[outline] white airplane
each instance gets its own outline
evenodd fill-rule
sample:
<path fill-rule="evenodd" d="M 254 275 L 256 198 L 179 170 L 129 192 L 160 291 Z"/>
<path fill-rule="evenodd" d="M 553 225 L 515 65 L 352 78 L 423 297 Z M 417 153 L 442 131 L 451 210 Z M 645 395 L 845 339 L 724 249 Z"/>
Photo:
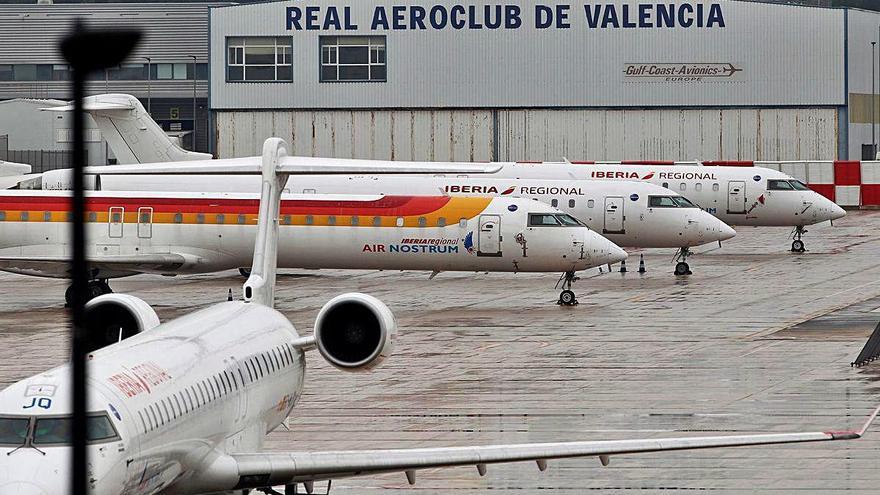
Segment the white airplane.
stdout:
<path fill-rule="evenodd" d="M 804 253 L 805 247 L 802 237 L 807 226 L 844 217 L 847 213 L 840 206 L 809 188 L 802 182 L 784 173 L 761 167 L 682 165 L 643 165 L 612 163 L 579 164 L 565 163 L 545 163 L 537 164 L 509 163 L 495 174 L 504 177 L 577 181 L 584 180 L 627 180 L 649 182 L 677 192 L 726 223 L 735 226 L 780 226 L 793 227 L 791 251 Z"/>
<path fill-rule="evenodd" d="M 332 299 L 318 313 L 313 336 L 301 337 L 290 322 L 273 307 L 281 192 L 289 174 L 321 171 L 286 156 L 284 142 L 276 137 L 265 142 L 262 164 L 263 185 L 251 276 L 243 287 L 243 300 L 220 303 L 163 324 L 147 303 L 130 295 L 106 294 L 88 302 L 87 318 L 101 324 L 93 328 L 97 349 L 88 356 L 89 484 L 94 495 L 185 495 L 237 493 L 283 485 L 289 495 L 301 484 L 311 494 L 314 482 L 403 471 L 410 485 L 416 482 L 417 470 L 472 465 L 483 476 L 488 464 L 533 461 L 543 471 L 551 459 L 593 456 L 607 466 L 611 455 L 722 447 L 846 440 L 861 438 L 877 414 L 876 409 L 859 430 L 644 439 L 328 452 L 266 452 L 261 449 L 267 434 L 282 424 L 304 392 L 305 352 L 315 349 L 334 366 L 349 371 L 373 368 L 391 354 L 397 326 L 391 311 L 377 299 L 363 294 L 345 294 Z M 70 477 L 71 408 L 68 364 L 15 383 L 0 394 L 0 494 L 52 495 L 65 491 Z M 135 335 L 115 343 L 118 334 Z M 375 172 L 396 171 L 377 168 Z"/>
<path fill-rule="evenodd" d="M 435 273 L 443 271 L 559 272 L 574 276 L 574 272 L 623 260 L 627 255 L 622 249 L 563 212 L 539 202 L 518 198 L 411 196 L 285 195 L 281 208 L 280 266 L 289 268 L 429 270 Z M 253 194 L 89 192 L 87 207 L 88 251 L 90 258 L 89 298 L 111 292 L 107 279 L 142 273 L 169 275 L 212 272 L 248 266 L 255 236 L 259 197 Z M 29 275 L 63 278 L 69 277 L 70 191 L 9 191 L 0 191 L 0 270 Z M 560 296 L 562 304 L 576 304 L 575 294 L 568 285 Z M 71 285 L 65 296 L 69 306 L 74 296 Z"/>

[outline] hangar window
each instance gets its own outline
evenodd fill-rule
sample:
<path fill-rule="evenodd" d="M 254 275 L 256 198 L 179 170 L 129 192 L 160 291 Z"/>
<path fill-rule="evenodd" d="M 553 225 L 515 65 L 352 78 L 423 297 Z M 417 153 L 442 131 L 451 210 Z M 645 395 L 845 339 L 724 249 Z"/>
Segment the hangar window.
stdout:
<path fill-rule="evenodd" d="M 321 82 L 342 82 L 349 81 L 372 82 L 385 82 L 387 73 L 386 68 L 386 36 L 322 36 L 319 40 L 320 46 Z"/>
<path fill-rule="evenodd" d="M 278 81 L 287 82 L 292 81 L 292 37 L 229 37 L 227 41 L 227 80 L 241 82 Z"/>

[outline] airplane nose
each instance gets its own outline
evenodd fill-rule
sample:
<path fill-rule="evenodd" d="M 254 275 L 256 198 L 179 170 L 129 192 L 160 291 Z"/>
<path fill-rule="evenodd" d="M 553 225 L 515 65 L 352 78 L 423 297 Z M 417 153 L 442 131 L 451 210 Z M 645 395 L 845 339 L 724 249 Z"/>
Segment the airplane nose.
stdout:
<path fill-rule="evenodd" d="M 599 255 L 599 264 L 614 264 L 627 259 L 628 255 L 625 250 L 624 250 L 614 243 L 606 238 L 600 236 Z"/>
<path fill-rule="evenodd" d="M 732 238 L 736 236 L 736 231 L 731 227 L 722 221 L 718 220 L 719 241 L 727 240 Z"/>
<path fill-rule="evenodd" d="M 846 216 L 846 211 L 841 207 L 835 203 L 829 201 L 830 203 L 830 212 L 831 220 L 836 220 L 842 218 Z"/>
<path fill-rule="evenodd" d="M 48 495 L 47 492 L 36 485 L 24 482 L 13 482 L 0 486 L 0 494 L 21 495 Z"/>

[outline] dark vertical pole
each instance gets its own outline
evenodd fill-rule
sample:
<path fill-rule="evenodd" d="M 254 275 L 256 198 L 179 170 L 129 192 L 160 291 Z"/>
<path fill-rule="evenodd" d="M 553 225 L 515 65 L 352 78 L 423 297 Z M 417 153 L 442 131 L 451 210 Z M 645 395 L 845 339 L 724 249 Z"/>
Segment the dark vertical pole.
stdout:
<path fill-rule="evenodd" d="M 871 117 L 872 153 L 872 160 L 876 155 L 877 151 L 876 147 L 875 128 L 875 55 L 875 51 L 876 41 L 871 41 L 872 54 L 871 58 L 872 62 L 872 66 L 871 81 L 872 85 L 871 96 Z"/>
<path fill-rule="evenodd" d="M 72 339 L 73 425 L 85 425 L 87 398 L 85 349 L 84 306 L 88 280 L 85 253 L 85 230 L 84 226 L 85 202 L 83 170 L 84 166 L 84 117 L 83 102 L 86 71 L 76 66 L 73 71 L 73 96 L 74 102 L 73 125 L 73 192 L 72 201 L 73 223 L 73 251 L 72 274 L 73 297 L 72 302 L 73 337 Z M 85 427 L 73 427 L 72 467 L 73 471 L 73 495 L 87 495 L 86 473 L 87 461 L 87 433 Z"/>
<path fill-rule="evenodd" d="M 197 121 L 196 114 L 197 110 L 196 99 L 196 85 L 197 81 L 196 76 L 196 56 L 190 56 L 193 60 L 193 122 L 192 139 L 193 141 L 192 150 L 196 152 L 196 139 L 197 135 L 196 133 Z"/>
<path fill-rule="evenodd" d="M 148 105 L 147 106 L 148 114 L 151 115 L 151 57 L 144 57 L 147 61 L 148 88 L 148 96 L 147 101 Z"/>

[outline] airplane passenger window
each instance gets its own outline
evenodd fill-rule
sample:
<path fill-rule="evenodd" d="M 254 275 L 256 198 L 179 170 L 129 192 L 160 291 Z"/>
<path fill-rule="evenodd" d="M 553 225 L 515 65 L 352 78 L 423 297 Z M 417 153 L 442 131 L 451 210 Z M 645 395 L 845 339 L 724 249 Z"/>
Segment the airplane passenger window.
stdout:
<path fill-rule="evenodd" d="M 47 211 L 43 213 L 43 220 L 47 222 L 50 221 L 51 221 L 51 212 Z"/>
<path fill-rule="evenodd" d="M 768 180 L 768 190 L 794 190 L 794 188 L 788 181 L 784 180 Z"/>
<path fill-rule="evenodd" d="M 196 222 L 199 224 L 203 224 L 205 220 L 205 215 L 202 213 L 198 213 L 196 218 Z"/>
<path fill-rule="evenodd" d="M 438 227 L 445 227 L 446 225 L 446 218 L 444 217 L 439 217 L 437 223 Z"/>
<path fill-rule="evenodd" d="M 314 221 L 314 219 L 312 215 L 307 215 L 305 219 L 306 226 L 307 225 L 313 225 Z"/>
<path fill-rule="evenodd" d="M 591 199 L 587 201 L 587 207 L 590 208 L 594 208 L 595 204 L 595 201 Z"/>
<path fill-rule="evenodd" d="M 5 211 L 0 211 L 0 221 L 5 221 L 6 217 L 6 215 Z"/>
<path fill-rule="evenodd" d="M 680 183 L 680 189 L 681 191 L 685 191 L 687 187 L 686 183 Z"/>
<path fill-rule="evenodd" d="M 22 211 L 20 214 L 20 220 L 23 221 L 28 221 L 29 216 L 29 212 L 25 211 Z"/>
<path fill-rule="evenodd" d="M 173 222 L 176 223 L 182 223 L 182 213 L 176 213 L 173 218 Z"/>
<path fill-rule="evenodd" d="M 237 220 L 238 224 L 240 224 L 242 225 L 246 223 L 246 216 L 243 214 L 239 214 Z"/>
<path fill-rule="evenodd" d="M 557 199 L 552 199 L 550 204 L 551 204 L 552 207 L 558 207 L 558 203 L 559 204 Z"/>
<path fill-rule="evenodd" d="M 88 216 L 88 221 L 93 223 L 97 221 L 97 216 L 96 212 L 90 212 Z M 71 212 L 69 219 L 69 221 L 72 221 L 72 214 Z M 25 216 L 21 219 L 25 220 L 27 216 Z"/>
<path fill-rule="evenodd" d="M 225 215 L 223 214 L 216 214 L 215 217 L 215 223 L 218 224 L 223 224 L 225 221 Z M 146 213 L 141 215 L 143 215 L 140 223 L 147 223 L 149 222 L 149 218 Z"/>
<path fill-rule="evenodd" d="M 793 189 L 803 191 L 807 191 L 811 190 L 809 187 L 802 182 L 798 180 L 789 180 L 790 184 L 792 185 Z"/>
<path fill-rule="evenodd" d="M 702 183 L 696 183 L 694 187 L 695 191 L 701 191 L 702 187 Z"/>
<path fill-rule="evenodd" d="M 404 225 L 404 218 L 402 217 L 397 217 L 396 222 L 396 226 L 399 227 L 403 227 Z"/>
<path fill-rule="evenodd" d="M 381 227 L 381 218 L 380 216 L 377 216 L 373 217 L 373 226 L 379 227 L 380 225 Z"/>
<path fill-rule="evenodd" d="M 673 208 L 678 207 L 678 204 L 674 201 L 672 197 L 666 196 L 649 196 L 649 207 L 668 207 Z"/>
<path fill-rule="evenodd" d="M 570 208 L 574 208 L 576 203 L 574 199 L 570 199 L 568 202 L 568 207 Z"/>
<path fill-rule="evenodd" d="M 465 218 L 461 218 L 459 221 L 459 226 L 462 228 L 466 228 L 467 226 L 467 219 Z"/>
<path fill-rule="evenodd" d="M 418 226 L 421 227 L 426 227 L 427 223 L 427 221 L 425 217 L 419 217 L 418 220 Z"/>
<path fill-rule="evenodd" d="M 292 217 L 289 215 L 284 215 L 283 220 L 283 224 L 286 225 L 291 225 L 292 223 Z"/>
<path fill-rule="evenodd" d="M 718 183 L 714 183 L 712 187 L 713 191 L 717 192 L 719 189 L 720 188 Z"/>
<path fill-rule="evenodd" d="M 662 185 L 662 187 L 666 188 L 670 187 L 669 186 L 668 182 L 663 182 Z"/>
<path fill-rule="evenodd" d="M 336 225 L 336 217 L 331 215 L 332 216 L 328 216 L 327 223 L 328 221 L 328 225 Z"/>
<path fill-rule="evenodd" d="M 534 226 L 538 227 L 547 226 L 559 226 L 560 224 L 555 215 L 549 214 L 529 214 L 529 226 Z"/>
<path fill-rule="evenodd" d="M 356 216 L 351 216 L 350 220 L 350 224 L 353 226 L 357 226 L 359 223 L 359 217 L 355 215 Z"/>

